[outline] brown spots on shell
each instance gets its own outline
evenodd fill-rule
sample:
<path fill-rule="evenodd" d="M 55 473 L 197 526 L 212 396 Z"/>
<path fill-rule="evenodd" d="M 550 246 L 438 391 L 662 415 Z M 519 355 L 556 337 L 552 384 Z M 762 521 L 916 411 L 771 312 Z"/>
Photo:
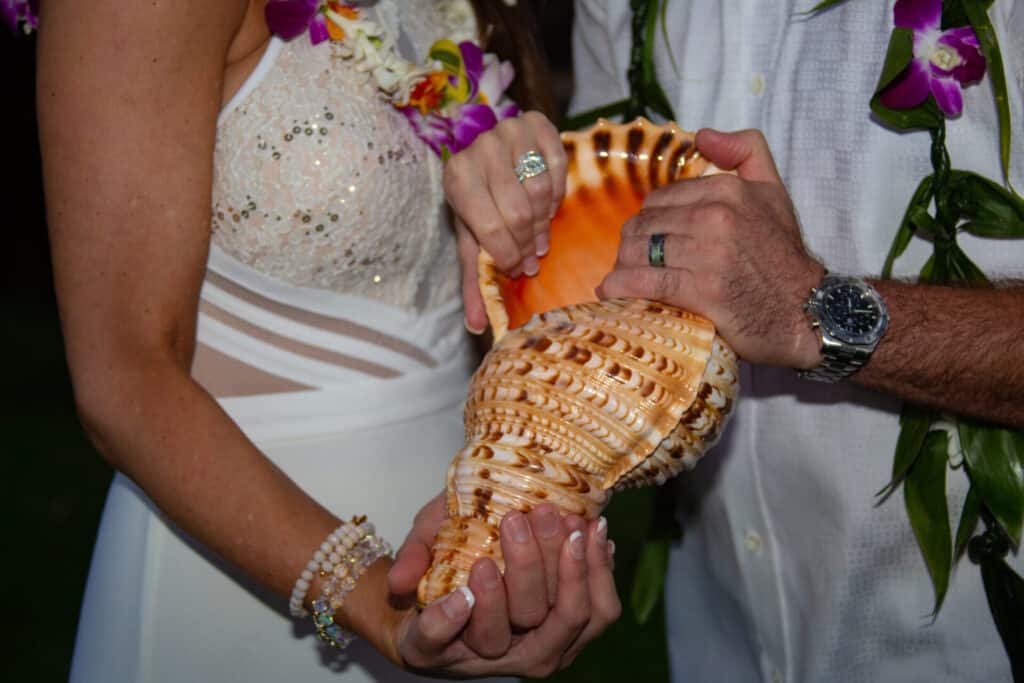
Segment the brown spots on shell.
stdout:
<path fill-rule="evenodd" d="M 534 496 L 542 500 L 546 500 L 549 494 L 545 490 L 541 489 L 535 489 L 530 493 Z"/>
<path fill-rule="evenodd" d="M 646 398 L 650 396 L 654 390 L 656 386 L 655 382 L 650 380 L 646 380 L 641 386 L 639 392 L 642 397 Z"/>
<path fill-rule="evenodd" d="M 643 357 L 645 353 L 645 349 L 641 346 L 634 346 L 630 348 L 629 353 L 635 358 L 639 359 Z"/>
<path fill-rule="evenodd" d="M 688 153 L 692 149 L 693 145 L 691 141 L 683 139 L 680 143 L 671 156 L 668 168 L 669 176 L 670 181 L 676 179 L 685 168 Z"/>
<path fill-rule="evenodd" d="M 615 336 L 600 330 L 595 330 L 588 339 L 590 342 L 600 346 L 608 348 L 615 344 L 617 340 Z"/>
<path fill-rule="evenodd" d="M 615 177 L 611 175 L 604 177 L 602 184 L 603 190 L 608 197 L 612 199 L 619 194 L 620 189 L 617 181 Z"/>
<path fill-rule="evenodd" d="M 515 367 L 514 370 L 515 373 L 520 376 L 524 376 L 529 373 L 533 370 L 533 364 L 527 361 L 520 364 Z"/>
<path fill-rule="evenodd" d="M 585 365 L 592 357 L 592 353 L 588 350 L 582 347 L 572 346 L 563 358 L 574 362 L 580 365 Z"/>
<path fill-rule="evenodd" d="M 613 362 L 611 366 L 606 369 L 606 374 L 611 377 L 617 377 L 622 369 L 619 363 Z"/>
<path fill-rule="evenodd" d="M 666 131 L 661 134 L 653 147 L 651 154 L 651 161 L 649 165 L 649 183 L 652 188 L 657 188 L 660 184 L 659 171 L 664 154 L 675 137 L 674 133 L 670 131 Z"/>
<path fill-rule="evenodd" d="M 488 460 L 494 458 L 494 452 L 488 445 L 478 445 L 474 450 L 470 457 L 474 459 L 483 459 Z M 502 435 L 499 433 L 489 440 L 497 440 Z"/>
<path fill-rule="evenodd" d="M 491 475 L 489 468 L 483 468 L 479 470 L 478 475 L 481 479 L 488 480 Z"/>
<path fill-rule="evenodd" d="M 531 349 L 543 353 L 551 346 L 552 342 L 547 336 L 536 336 L 530 335 L 524 342 L 521 348 L 526 349 Z"/>

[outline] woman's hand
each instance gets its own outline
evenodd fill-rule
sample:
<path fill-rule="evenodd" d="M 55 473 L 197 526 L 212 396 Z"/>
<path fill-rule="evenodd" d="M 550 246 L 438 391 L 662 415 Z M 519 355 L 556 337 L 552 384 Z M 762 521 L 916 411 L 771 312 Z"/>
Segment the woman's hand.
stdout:
<path fill-rule="evenodd" d="M 535 275 L 539 270 L 538 257 L 547 253 L 549 224 L 564 197 L 566 180 L 566 156 L 557 129 L 544 115 L 537 112 L 527 112 L 520 117 L 504 120 L 493 129 L 479 136 L 472 145 L 451 157 L 445 165 L 444 186 L 446 197 L 455 213 L 459 253 L 462 265 L 466 326 L 475 333 L 481 333 L 488 323 L 478 287 L 477 256 L 481 247 L 493 257 L 498 268 L 508 276 Z M 543 154 L 548 171 L 519 183 L 514 169 L 520 157 L 530 150 Z"/>
<path fill-rule="evenodd" d="M 493 561 L 481 558 L 472 568 L 468 591 L 456 591 L 418 613 L 410 612 L 394 624 L 394 651 L 403 665 L 416 670 L 470 676 L 497 674 L 543 677 L 570 664 L 582 648 L 618 618 L 621 610 L 612 575 L 612 556 L 603 519 L 589 523 L 577 516 L 561 517 L 554 506 L 544 504 L 526 515 L 511 513 L 501 523 L 501 544 L 507 568 L 503 579 Z M 388 576 L 390 591 L 397 596 L 411 596 L 430 561 L 430 544 L 445 515 L 442 495 L 437 497 L 420 513 Z"/>

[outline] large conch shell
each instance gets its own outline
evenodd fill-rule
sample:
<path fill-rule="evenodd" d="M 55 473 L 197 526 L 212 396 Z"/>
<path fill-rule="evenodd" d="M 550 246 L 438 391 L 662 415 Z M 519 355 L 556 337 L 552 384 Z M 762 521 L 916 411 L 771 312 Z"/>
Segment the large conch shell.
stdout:
<path fill-rule="evenodd" d="M 480 283 L 496 342 L 473 377 L 465 410 L 466 447 L 457 454 L 447 473 L 447 518 L 434 541 L 432 565 L 419 584 L 418 600 L 423 606 L 467 583 L 470 566 L 480 557 L 491 557 L 503 569 L 498 527 L 504 515 L 511 510 L 527 512 L 545 500 L 564 511 L 592 519 L 599 515 L 614 489 L 658 484 L 694 465 L 705 450 L 714 444 L 732 408 L 738 388 L 737 359 L 706 319 L 671 306 L 640 300 L 595 301 L 594 289 L 614 265 L 621 225 L 638 210 L 651 188 L 716 171 L 694 148 L 694 136 L 670 124 L 660 127 L 642 119 L 627 124 L 600 122 L 588 131 L 562 134 L 569 161 L 566 198 L 551 225 L 551 248 L 537 277 L 510 280 L 499 274 L 487 254 L 480 255 Z"/>

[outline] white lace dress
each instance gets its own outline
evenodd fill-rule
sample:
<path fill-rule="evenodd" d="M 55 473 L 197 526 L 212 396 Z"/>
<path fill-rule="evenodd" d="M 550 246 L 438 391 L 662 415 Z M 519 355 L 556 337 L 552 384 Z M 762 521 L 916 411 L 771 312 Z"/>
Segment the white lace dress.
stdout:
<path fill-rule="evenodd" d="M 441 164 L 395 109 L 326 42 L 313 47 L 305 35 L 287 43 L 273 40 L 258 67 L 220 116 L 215 159 L 213 242 L 201 298 L 194 375 L 266 455 L 339 517 L 366 513 L 385 537 L 400 543 L 419 508 L 443 487 L 446 466 L 462 442 L 461 406 L 474 362 L 462 323 L 456 253 L 440 186 Z M 72 671 L 72 681 L 398 681 L 410 679 L 358 641 L 341 660 L 322 649 L 308 624 L 291 621 L 284 600 L 264 593 L 174 529 L 132 483 L 118 475 L 108 498 L 86 591 Z M 453 19 L 432 2 L 382 2 L 375 4 L 376 19 L 399 35 L 402 51 L 424 56 L 434 40 L 451 35 Z"/>

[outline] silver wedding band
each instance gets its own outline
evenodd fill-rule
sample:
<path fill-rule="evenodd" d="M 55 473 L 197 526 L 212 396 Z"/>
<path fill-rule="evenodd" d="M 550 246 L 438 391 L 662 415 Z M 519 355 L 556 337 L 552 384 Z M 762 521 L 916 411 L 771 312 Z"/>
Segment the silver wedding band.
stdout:
<path fill-rule="evenodd" d="M 649 236 L 648 245 L 648 259 L 650 266 L 658 268 L 665 267 L 665 240 L 666 236 L 663 234 L 653 234 Z"/>
<path fill-rule="evenodd" d="M 548 168 L 544 158 L 540 153 L 534 150 L 529 150 L 520 157 L 517 162 L 515 168 L 515 173 L 519 182 L 522 183 L 526 180 L 542 174 L 548 171 Z"/>

